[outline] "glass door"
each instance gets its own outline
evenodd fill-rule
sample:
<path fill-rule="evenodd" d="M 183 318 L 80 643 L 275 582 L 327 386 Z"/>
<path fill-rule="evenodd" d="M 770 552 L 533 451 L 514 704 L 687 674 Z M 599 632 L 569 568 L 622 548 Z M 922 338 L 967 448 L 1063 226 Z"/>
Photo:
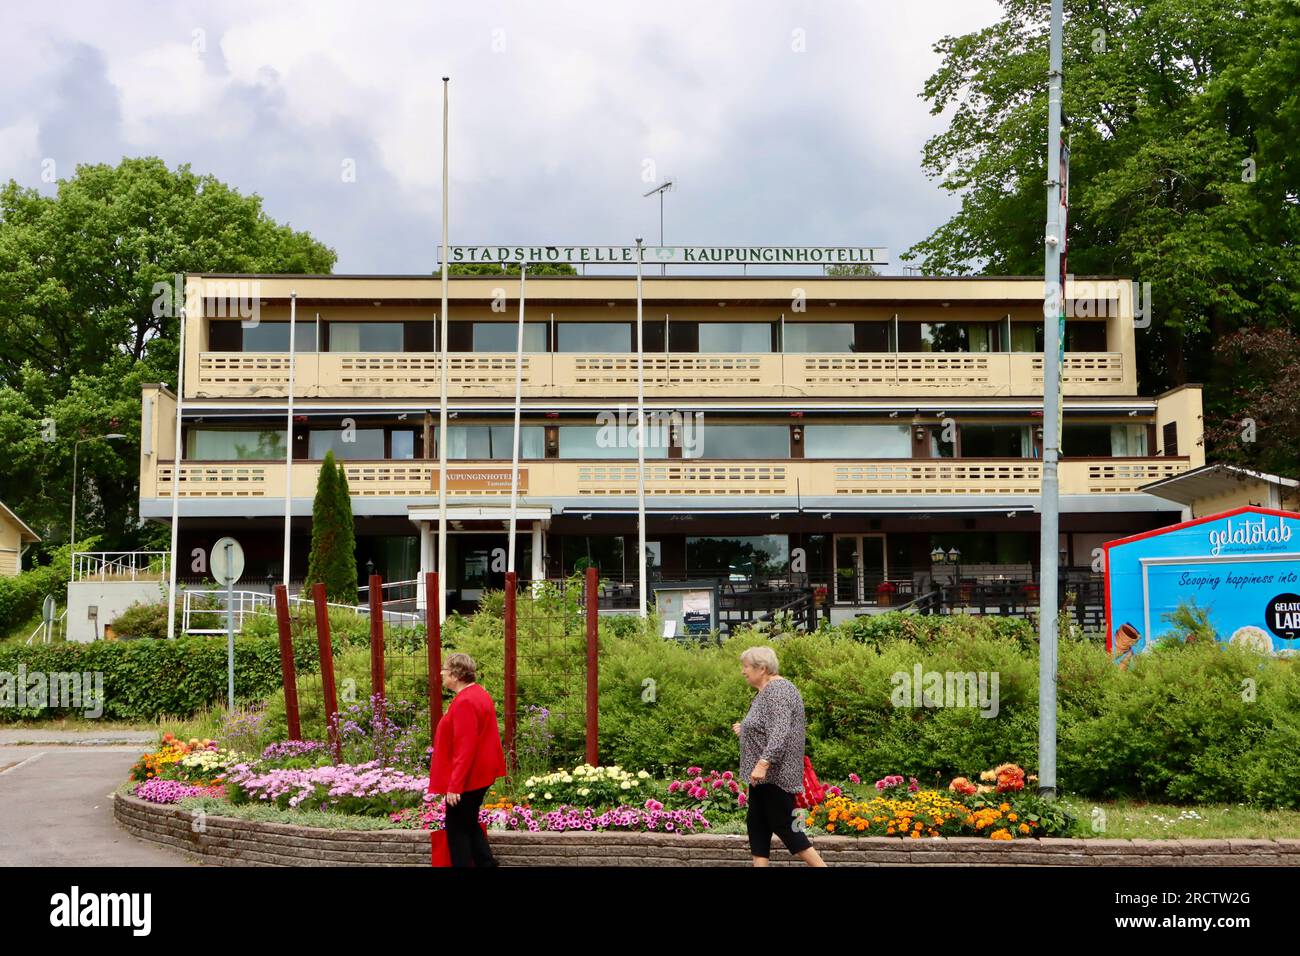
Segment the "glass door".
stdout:
<path fill-rule="evenodd" d="M 877 586 L 887 579 L 886 539 L 883 533 L 860 535 L 836 535 L 834 553 L 835 602 L 841 604 L 864 604 L 869 597 L 874 603 L 877 593 Z"/>

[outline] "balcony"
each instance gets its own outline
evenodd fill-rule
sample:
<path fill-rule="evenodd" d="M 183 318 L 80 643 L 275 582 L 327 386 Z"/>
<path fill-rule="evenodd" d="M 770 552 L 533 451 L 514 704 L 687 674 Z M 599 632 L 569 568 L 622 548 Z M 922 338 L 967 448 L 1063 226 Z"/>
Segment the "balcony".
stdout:
<path fill-rule="evenodd" d="M 892 459 L 840 461 L 818 460 L 742 461 L 647 460 L 645 478 L 647 495 L 698 498 L 841 498 L 932 495 L 985 496 L 1036 495 L 1040 493 L 1041 461 L 1032 459 Z M 520 497 L 534 501 L 552 498 L 587 498 L 593 501 L 635 497 L 638 488 L 636 461 L 533 460 L 521 463 Z M 179 465 L 180 498 L 213 500 L 282 498 L 286 489 L 283 462 L 220 462 L 184 461 Z M 1186 456 L 1124 459 L 1068 459 L 1060 464 L 1061 494 L 1134 494 L 1146 483 L 1185 472 L 1191 465 Z M 395 497 L 437 498 L 437 462 L 425 460 L 345 462 L 350 491 L 354 498 Z M 509 461 L 458 462 L 449 465 L 449 498 L 509 500 Z M 142 474 L 141 498 L 168 498 L 178 466 L 166 460 Z M 320 463 L 302 462 L 293 464 L 292 497 L 312 499 Z"/>
<path fill-rule="evenodd" d="M 735 354 L 691 353 L 645 354 L 643 373 L 648 397 L 697 396 L 782 398 L 915 396 L 1002 397 L 1042 395 L 1044 358 L 1041 353 L 921 353 Z M 438 353 L 302 353 L 295 358 L 294 398 L 368 397 L 395 398 L 436 393 L 442 380 Z M 522 387 L 525 398 L 632 397 L 637 389 L 637 355 L 629 354 L 530 353 L 523 356 Z M 285 353 L 203 352 L 192 354 L 187 364 L 186 398 L 284 398 L 288 392 L 289 358 Z M 448 387 L 452 397 L 514 397 L 515 359 L 514 353 L 449 353 Z M 1073 352 L 1065 356 L 1063 392 L 1073 395 L 1135 395 L 1137 389 L 1131 366 L 1120 352 Z"/>

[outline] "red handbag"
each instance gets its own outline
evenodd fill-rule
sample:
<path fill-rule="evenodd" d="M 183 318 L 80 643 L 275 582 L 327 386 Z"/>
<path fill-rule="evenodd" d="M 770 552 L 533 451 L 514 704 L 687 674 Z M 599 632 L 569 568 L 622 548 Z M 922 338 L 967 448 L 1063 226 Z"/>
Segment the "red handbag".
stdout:
<path fill-rule="evenodd" d="M 805 755 L 804 759 L 803 790 L 796 798 L 795 802 L 797 807 L 804 809 L 808 809 L 825 800 L 826 788 L 818 780 L 809 756 Z"/>
<path fill-rule="evenodd" d="M 431 830 L 431 866 L 436 867 L 452 867 L 445 829 Z M 487 827 L 485 823 L 479 822 L 485 836 L 487 835 Z"/>

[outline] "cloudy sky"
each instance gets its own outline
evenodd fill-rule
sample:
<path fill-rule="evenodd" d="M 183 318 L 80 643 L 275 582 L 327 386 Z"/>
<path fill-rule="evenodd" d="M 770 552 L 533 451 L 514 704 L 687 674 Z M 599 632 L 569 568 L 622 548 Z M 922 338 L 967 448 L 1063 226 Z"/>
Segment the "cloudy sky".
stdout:
<path fill-rule="evenodd" d="M 7 75 L 0 91 L 0 177 L 52 192 L 51 175 L 70 176 L 77 164 L 150 154 L 215 175 L 243 192 L 260 194 L 271 216 L 308 231 L 338 251 L 338 273 L 425 273 L 434 267 L 441 215 L 441 75 L 451 75 L 451 243 L 629 244 L 636 235 L 658 239 L 658 201 L 641 195 L 666 175 L 679 183 L 665 201 L 666 243 L 883 245 L 896 256 L 947 218 L 956 205 L 919 171 L 922 144 L 942 126 L 917 94 L 938 61 L 930 46 L 943 35 L 970 32 L 998 19 L 996 0 L 749 2 L 391 2 L 58 2 L 7 7 L 0 48 Z"/>

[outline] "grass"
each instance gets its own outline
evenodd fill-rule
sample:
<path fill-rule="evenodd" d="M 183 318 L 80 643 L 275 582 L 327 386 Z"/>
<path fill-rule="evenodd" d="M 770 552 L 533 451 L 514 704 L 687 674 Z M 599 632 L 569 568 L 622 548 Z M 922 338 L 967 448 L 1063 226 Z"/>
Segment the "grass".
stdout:
<path fill-rule="evenodd" d="M 1068 795 L 1061 800 L 1079 819 L 1085 831 L 1080 835 L 1089 838 L 1128 839 L 1241 839 L 1300 838 L 1300 810 L 1267 811 L 1241 804 L 1175 805 L 1128 799 L 1113 801 L 1091 801 L 1083 797 Z"/>

